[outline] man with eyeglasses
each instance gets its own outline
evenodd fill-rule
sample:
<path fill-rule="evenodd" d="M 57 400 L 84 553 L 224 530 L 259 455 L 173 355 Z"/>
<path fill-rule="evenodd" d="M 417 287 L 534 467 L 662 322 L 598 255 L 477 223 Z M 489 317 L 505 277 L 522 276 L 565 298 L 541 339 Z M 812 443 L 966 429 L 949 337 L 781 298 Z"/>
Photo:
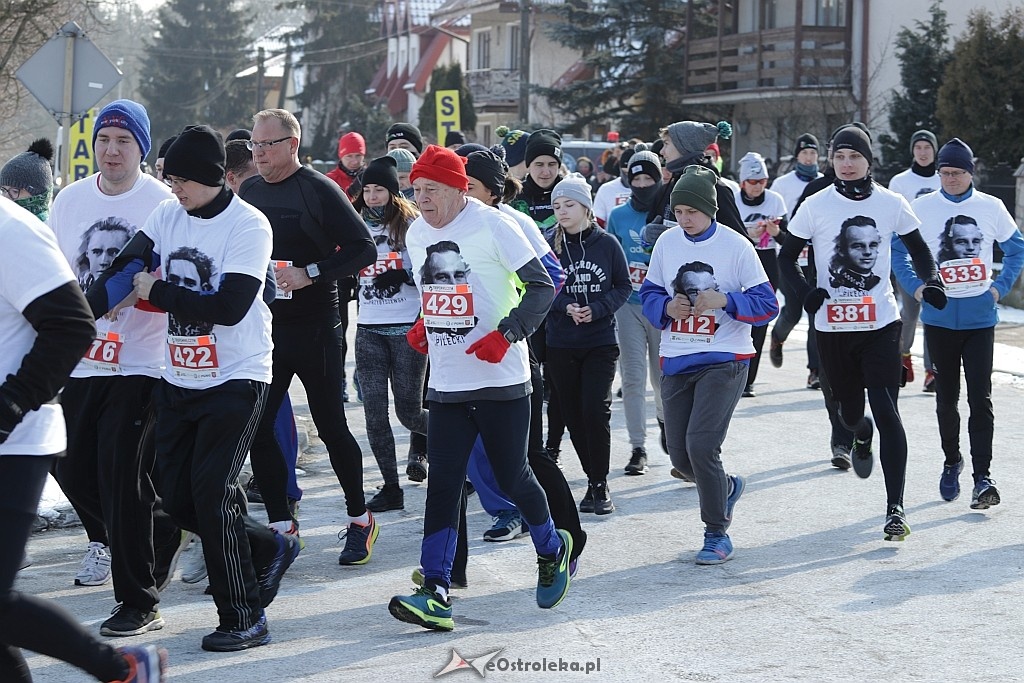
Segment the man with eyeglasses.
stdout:
<path fill-rule="evenodd" d="M 913 201 L 912 208 L 922 222 L 921 232 L 938 265 L 938 272 L 946 287 L 949 302 L 943 310 L 924 302 L 920 308 L 926 343 L 935 366 L 936 411 L 944 463 L 938 487 L 942 500 L 953 501 L 960 495 L 959 476 L 965 464 L 960 452 L 960 420 L 959 409 L 961 366 L 966 380 L 970 414 L 968 426 L 973 473 L 972 509 L 985 509 L 1000 503 L 1000 496 L 990 472 L 994 423 L 991 390 L 995 326 L 999 320 L 995 304 L 1009 292 L 1024 266 L 1024 239 L 1002 201 L 973 187 L 974 160 L 971 149 L 956 137 L 939 149 L 937 166 L 942 189 Z M 907 264 L 908 256 L 903 245 L 893 242 L 893 268 L 902 285 L 920 301 L 924 285 Z M 998 243 L 1004 254 L 1000 273 L 993 275 L 993 243 Z"/>
<path fill-rule="evenodd" d="M 913 202 L 918 198 L 940 190 L 940 180 L 936 170 L 936 154 L 938 150 L 937 138 L 930 130 L 922 129 L 912 133 L 910 144 L 913 162 L 910 168 L 893 176 L 889 184 L 890 190 L 904 196 L 908 202 Z M 914 378 L 911 350 L 916 334 L 916 330 L 920 314 L 920 303 L 914 298 L 913 293 L 906 291 L 900 286 L 901 319 L 903 323 L 901 342 L 902 362 L 905 369 L 907 382 L 913 382 Z M 923 387 L 924 392 L 933 392 L 935 384 L 935 372 L 930 356 L 930 350 L 925 344 L 923 358 L 926 372 Z"/>
<path fill-rule="evenodd" d="M 366 226 L 338 185 L 325 176 L 302 165 L 297 155 L 301 133 L 299 123 L 292 114 L 279 108 L 256 113 L 249 145 L 259 175 L 242 183 L 239 196 L 265 213 L 273 228 L 272 262 L 279 265 L 276 274 L 280 295 L 271 305 L 273 316 L 273 378 L 266 407 L 252 444 L 251 459 L 272 526 L 290 526 L 297 532 L 286 499 L 287 467 L 273 431 L 275 417 L 294 376 L 298 376 L 305 389 L 314 424 L 329 453 L 330 461 L 344 492 L 349 519 L 345 547 L 338 560 L 343 565 L 364 564 L 369 561 L 378 530 L 372 515 L 365 507 L 361 450 L 346 422 L 342 399 L 343 376 L 337 279 L 353 275 L 376 259 L 376 247 Z"/>
<path fill-rule="evenodd" d="M 165 314 L 134 306 L 131 296 L 118 304 L 116 311 L 97 320 L 97 334 L 85 356 L 73 372 L 61 396 L 67 420 L 68 454 L 58 462 L 56 473 L 59 483 L 83 520 L 90 544 L 75 579 L 76 585 L 100 585 L 108 582 L 112 571 L 117 611 L 101 625 L 101 635 L 130 636 L 162 628 L 158 591 L 167 581 L 170 559 L 162 560 L 153 547 L 173 553 L 181 535 L 165 514 L 160 514 L 152 476 L 154 452 L 142 443 L 152 420 L 151 396 L 164 364 L 163 350 L 166 334 Z M 140 164 L 151 148 L 149 118 L 144 106 L 130 100 L 117 100 L 103 108 L 96 119 L 92 142 L 99 172 L 69 185 L 55 198 L 49 221 L 62 251 L 74 270 L 98 260 L 88 250 L 100 248 L 93 238 L 100 226 L 115 227 L 119 248 L 135 233 L 159 204 L 172 196 L 167 186 L 141 171 Z M 86 289 L 94 280 L 92 272 L 79 283 Z"/>

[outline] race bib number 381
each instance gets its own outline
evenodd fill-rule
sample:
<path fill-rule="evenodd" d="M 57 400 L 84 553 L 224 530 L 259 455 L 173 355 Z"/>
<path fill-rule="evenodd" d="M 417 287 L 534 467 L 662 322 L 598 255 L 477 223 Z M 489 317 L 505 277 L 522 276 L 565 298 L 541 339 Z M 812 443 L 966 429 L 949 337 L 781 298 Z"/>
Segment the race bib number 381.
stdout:
<path fill-rule="evenodd" d="M 872 297 L 841 297 L 825 301 L 826 320 L 831 331 L 859 331 L 875 329 L 877 324 L 876 307 Z"/>
<path fill-rule="evenodd" d="M 422 310 L 425 327 L 447 328 L 451 329 L 474 327 L 474 313 L 472 285 L 466 284 L 428 284 L 422 286 Z"/>
<path fill-rule="evenodd" d="M 192 337 L 180 336 L 168 336 L 168 343 L 171 371 L 175 377 L 188 380 L 200 380 L 213 379 L 220 376 L 220 370 L 217 356 L 216 339 L 212 334 Z"/>

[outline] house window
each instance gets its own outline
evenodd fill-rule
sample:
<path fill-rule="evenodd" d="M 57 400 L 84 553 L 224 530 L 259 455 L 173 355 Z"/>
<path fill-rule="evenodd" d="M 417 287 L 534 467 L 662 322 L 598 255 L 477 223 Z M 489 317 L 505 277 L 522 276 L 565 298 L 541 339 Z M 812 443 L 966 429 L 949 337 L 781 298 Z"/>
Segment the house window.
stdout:
<path fill-rule="evenodd" d="M 490 30 L 477 32 L 475 36 L 476 42 L 476 69 L 487 69 L 491 68 L 491 35 Z"/>
<path fill-rule="evenodd" d="M 520 26 L 517 24 L 510 24 L 508 27 L 508 58 L 507 62 L 509 70 L 519 70 L 520 66 Z"/>
<path fill-rule="evenodd" d="M 766 29 L 779 28 L 785 28 L 794 27 L 796 20 L 796 8 L 794 0 L 765 0 L 765 21 L 764 26 Z"/>
<path fill-rule="evenodd" d="M 815 18 L 815 25 L 820 26 L 844 26 L 846 18 L 846 6 L 847 0 L 815 0 L 816 17 Z"/>

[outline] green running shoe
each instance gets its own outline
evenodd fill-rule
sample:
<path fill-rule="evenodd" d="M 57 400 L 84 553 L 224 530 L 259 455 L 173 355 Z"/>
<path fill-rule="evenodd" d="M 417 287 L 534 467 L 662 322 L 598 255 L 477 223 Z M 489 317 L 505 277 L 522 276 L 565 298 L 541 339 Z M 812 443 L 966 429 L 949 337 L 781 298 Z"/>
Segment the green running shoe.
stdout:
<path fill-rule="evenodd" d="M 428 629 L 443 631 L 453 631 L 454 625 L 451 603 L 444 600 L 432 590 L 425 587 L 420 587 L 411 596 L 395 596 L 390 600 L 388 608 L 390 613 L 397 619 L 404 622 L 415 624 Z"/>
<path fill-rule="evenodd" d="M 536 593 L 537 605 L 542 608 L 552 608 L 558 605 L 564 598 L 568 591 L 571 579 L 570 574 L 570 558 L 573 546 L 572 538 L 569 532 L 560 529 L 556 531 L 562 540 L 562 546 L 554 560 L 538 556 L 538 580 Z"/>

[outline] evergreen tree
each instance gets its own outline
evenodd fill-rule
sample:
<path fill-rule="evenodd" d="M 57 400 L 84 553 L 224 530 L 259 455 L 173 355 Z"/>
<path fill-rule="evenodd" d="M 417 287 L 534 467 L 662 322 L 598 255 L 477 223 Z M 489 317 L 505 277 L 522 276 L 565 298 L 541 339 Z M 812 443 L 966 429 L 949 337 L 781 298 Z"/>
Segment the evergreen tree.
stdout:
<path fill-rule="evenodd" d="M 988 11 L 978 10 L 969 15 L 966 32 L 956 42 L 953 57 L 945 73 L 944 84 L 939 88 L 937 114 L 947 134 L 959 137 L 969 144 L 978 157 L 990 163 L 1008 162 L 1015 165 L 1024 154 L 1024 47 L 1024 7 L 1009 8 L 998 21 Z"/>
<path fill-rule="evenodd" d="M 296 96 L 296 105 L 303 110 L 303 150 L 318 158 L 335 159 L 339 133 L 344 129 L 357 131 L 364 135 L 370 148 L 383 146 L 383 132 L 378 140 L 371 137 L 374 107 L 363 94 L 368 87 L 386 49 L 386 41 L 379 37 L 378 7 L 375 3 L 353 0 L 290 0 L 285 7 L 305 7 L 307 19 L 297 33 L 304 45 L 301 63 L 308 71 L 304 90 Z"/>
<path fill-rule="evenodd" d="M 537 92 L 572 120 L 571 131 L 577 132 L 589 123 L 618 119 L 620 130 L 625 137 L 636 136 L 652 140 L 659 128 L 670 122 L 694 118 L 693 108 L 682 106 L 679 74 L 684 72 L 684 36 L 703 37 L 716 22 L 717 3 L 706 0 L 691 0 L 694 26 L 687 32 L 687 3 L 682 0 L 606 0 L 600 3 L 579 0 L 552 7 L 561 20 L 548 24 L 548 34 L 562 45 L 579 51 L 590 75 L 574 81 L 566 87 L 536 88 Z"/>
<path fill-rule="evenodd" d="M 231 0 L 170 0 L 158 9 L 153 38 L 147 42 L 145 64 L 139 86 L 140 97 L 149 112 L 155 151 L 161 141 L 179 132 L 184 126 L 199 123 L 219 129 L 250 127 L 255 104 L 255 79 L 239 80 L 235 75 L 250 64 L 252 52 L 248 30 L 251 17 Z"/>
<path fill-rule="evenodd" d="M 431 74 L 430 87 L 418 114 L 419 126 L 424 135 L 432 137 L 436 134 L 437 125 L 436 108 L 436 92 L 444 90 L 458 90 L 460 94 L 459 100 L 461 131 L 471 131 L 475 129 L 477 120 L 473 99 L 460 64 L 456 62 L 447 67 L 443 66 L 435 67 Z M 444 140 L 438 140 L 436 144 L 443 145 Z"/>
<path fill-rule="evenodd" d="M 930 21 L 916 21 L 914 30 L 905 27 L 897 34 L 896 55 L 900 65 L 902 92 L 894 92 L 889 109 L 889 125 L 893 134 L 879 136 L 886 165 L 897 171 L 911 166 L 912 158 L 909 141 L 916 130 L 925 129 L 932 131 L 941 142 L 943 138 L 942 128 L 936 113 L 939 88 L 943 81 L 943 75 L 952 56 L 947 46 L 949 25 L 946 20 L 947 14 L 941 7 L 941 1 L 935 1 L 930 8 Z"/>

